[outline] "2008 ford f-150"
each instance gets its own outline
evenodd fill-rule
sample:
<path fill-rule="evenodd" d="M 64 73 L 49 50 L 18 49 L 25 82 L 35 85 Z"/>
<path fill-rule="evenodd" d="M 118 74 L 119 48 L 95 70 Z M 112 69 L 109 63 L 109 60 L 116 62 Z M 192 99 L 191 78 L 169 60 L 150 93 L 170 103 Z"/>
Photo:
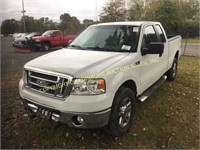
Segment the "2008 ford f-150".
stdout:
<path fill-rule="evenodd" d="M 23 104 L 25 108 L 31 115 L 43 117 L 47 119 L 66 123 L 69 127 L 84 128 L 92 128 L 105 127 L 106 131 L 115 136 L 119 136 L 125 133 L 129 130 L 132 123 L 133 113 L 135 106 L 135 100 L 145 101 L 166 79 L 173 81 L 176 76 L 178 61 L 180 54 L 181 40 L 181 36 L 167 37 L 162 25 L 158 22 L 116 22 L 114 23 L 104 23 L 90 26 L 84 31 L 66 48 L 44 55 L 29 62 L 24 66 L 23 77 L 19 83 L 19 89 Z"/>

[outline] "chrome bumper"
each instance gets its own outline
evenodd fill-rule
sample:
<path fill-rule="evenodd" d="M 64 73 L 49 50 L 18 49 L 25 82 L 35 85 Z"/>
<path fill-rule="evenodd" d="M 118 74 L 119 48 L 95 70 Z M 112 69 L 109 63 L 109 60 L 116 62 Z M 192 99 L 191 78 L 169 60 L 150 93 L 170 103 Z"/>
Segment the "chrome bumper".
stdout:
<path fill-rule="evenodd" d="M 35 104 L 27 100 L 23 99 L 22 100 L 23 105 L 25 109 L 26 110 L 27 110 L 31 116 L 39 116 L 43 118 L 48 120 L 52 120 L 57 122 L 61 122 L 66 124 L 70 127 L 80 128 L 84 129 L 93 128 L 99 128 L 104 126 L 108 124 L 109 119 L 111 110 L 109 107 L 109 109 L 98 112 L 88 113 L 84 113 L 66 112 L 61 112 L 58 110 L 52 110 L 54 109 L 44 107 L 37 104 Z"/>

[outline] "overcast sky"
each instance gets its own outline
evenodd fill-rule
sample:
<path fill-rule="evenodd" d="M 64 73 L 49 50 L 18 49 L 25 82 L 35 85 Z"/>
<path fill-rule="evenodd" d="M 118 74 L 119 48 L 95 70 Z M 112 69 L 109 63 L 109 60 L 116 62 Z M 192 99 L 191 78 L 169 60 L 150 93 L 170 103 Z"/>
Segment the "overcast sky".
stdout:
<path fill-rule="evenodd" d="M 54 21 L 59 22 L 59 16 L 64 13 L 68 13 L 72 16 L 76 16 L 81 22 L 85 19 L 91 19 L 96 20 L 102 8 L 108 0 L 24 0 L 24 4 L 26 12 L 26 15 L 32 16 L 37 19 L 41 17 L 48 17 Z M 22 8 L 22 0 L 0 0 L 0 22 L 1 22 L 6 19 L 10 19 L 13 18 L 17 20 L 21 19 L 22 13 L 21 14 Z"/>

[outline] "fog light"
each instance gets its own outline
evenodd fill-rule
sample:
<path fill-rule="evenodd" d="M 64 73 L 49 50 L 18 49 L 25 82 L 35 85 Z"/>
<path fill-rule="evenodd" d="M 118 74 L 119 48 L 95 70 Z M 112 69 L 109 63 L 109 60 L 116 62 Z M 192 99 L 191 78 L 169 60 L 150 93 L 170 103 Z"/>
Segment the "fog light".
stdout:
<path fill-rule="evenodd" d="M 76 127 L 81 127 L 83 125 L 84 121 L 84 119 L 80 116 L 73 116 L 72 119 L 72 124 Z"/>
<path fill-rule="evenodd" d="M 80 116 L 79 117 L 78 115 L 77 120 L 80 124 L 83 124 L 84 123 L 84 119 Z"/>

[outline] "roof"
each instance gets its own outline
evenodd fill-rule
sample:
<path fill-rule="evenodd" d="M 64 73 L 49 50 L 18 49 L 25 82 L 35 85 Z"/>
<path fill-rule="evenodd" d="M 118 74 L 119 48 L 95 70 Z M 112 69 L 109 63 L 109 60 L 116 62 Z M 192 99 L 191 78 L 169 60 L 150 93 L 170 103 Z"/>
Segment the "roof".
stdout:
<path fill-rule="evenodd" d="M 155 24 L 160 22 L 146 21 L 127 21 L 125 22 L 114 22 L 102 23 L 96 24 L 99 25 L 129 25 L 140 26 L 145 23 L 148 23 Z"/>

